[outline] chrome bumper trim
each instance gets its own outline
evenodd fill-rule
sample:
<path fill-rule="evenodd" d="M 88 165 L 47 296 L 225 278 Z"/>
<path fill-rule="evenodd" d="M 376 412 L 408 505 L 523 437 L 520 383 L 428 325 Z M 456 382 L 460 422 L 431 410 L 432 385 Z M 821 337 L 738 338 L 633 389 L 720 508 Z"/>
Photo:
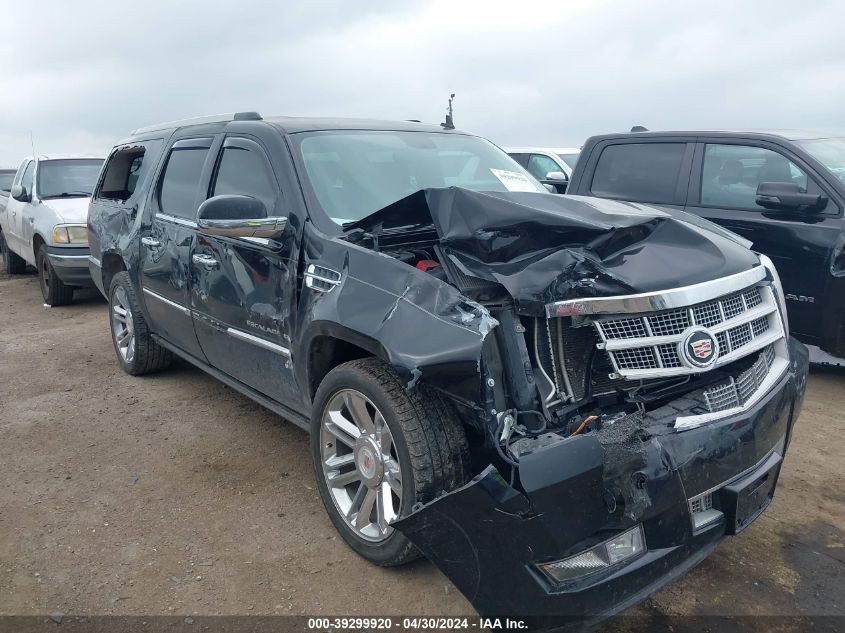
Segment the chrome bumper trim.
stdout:
<path fill-rule="evenodd" d="M 64 255 L 52 253 L 47 253 L 48 256 L 53 263 L 70 267 L 87 267 L 89 255 Z"/>

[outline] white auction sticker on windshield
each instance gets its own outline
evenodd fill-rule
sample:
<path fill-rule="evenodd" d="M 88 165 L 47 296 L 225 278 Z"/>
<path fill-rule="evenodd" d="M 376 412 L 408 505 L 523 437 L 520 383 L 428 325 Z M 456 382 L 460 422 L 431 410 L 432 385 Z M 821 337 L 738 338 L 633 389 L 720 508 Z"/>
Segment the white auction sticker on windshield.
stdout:
<path fill-rule="evenodd" d="M 490 170 L 500 181 L 508 191 L 517 192 L 538 192 L 536 186 L 526 175 L 516 172 L 491 168 Z"/>

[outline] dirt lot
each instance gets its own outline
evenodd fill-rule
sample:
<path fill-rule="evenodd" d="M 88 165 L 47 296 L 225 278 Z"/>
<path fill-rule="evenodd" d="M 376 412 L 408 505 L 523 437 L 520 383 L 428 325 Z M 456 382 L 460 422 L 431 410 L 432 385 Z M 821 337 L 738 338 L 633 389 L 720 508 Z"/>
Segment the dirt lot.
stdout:
<path fill-rule="evenodd" d="M 0 277 L 0 614 L 334 614 L 472 614 L 472 608 L 438 570 L 424 560 L 402 569 L 377 569 L 355 556 L 336 536 L 315 492 L 305 433 L 185 363 L 155 377 L 133 378 L 119 370 L 109 337 L 105 302 L 93 291 L 68 308 L 44 308 L 35 276 Z M 742 535 L 726 542 L 702 565 L 637 608 L 637 614 L 736 614 L 845 615 L 845 372 L 813 372 L 795 440 L 785 462 L 777 497 L 768 511 Z"/>

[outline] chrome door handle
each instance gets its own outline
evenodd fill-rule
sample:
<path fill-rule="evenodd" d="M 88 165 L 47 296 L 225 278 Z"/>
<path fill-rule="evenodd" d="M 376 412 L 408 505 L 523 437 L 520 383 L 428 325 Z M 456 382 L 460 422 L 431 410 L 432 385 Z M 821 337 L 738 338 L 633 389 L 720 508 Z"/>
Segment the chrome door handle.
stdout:
<path fill-rule="evenodd" d="M 145 246 L 152 247 L 161 247 L 161 242 L 150 237 L 141 237 L 141 244 Z"/>
<path fill-rule="evenodd" d="M 209 269 L 215 268 L 218 264 L 218 260 L 212 256 L 204 254 L 192 254 L 192 260 L 194 264 L 201 265 Z"/>

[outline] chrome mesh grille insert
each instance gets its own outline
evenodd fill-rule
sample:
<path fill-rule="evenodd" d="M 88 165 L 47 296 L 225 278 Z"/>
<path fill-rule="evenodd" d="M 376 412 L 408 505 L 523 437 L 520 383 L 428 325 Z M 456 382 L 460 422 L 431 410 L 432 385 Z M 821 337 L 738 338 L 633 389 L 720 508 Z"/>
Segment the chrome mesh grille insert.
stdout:
<path fill-rule="evenodd" d="M 727 410 L 744 405 L 754 394 L 764 382 L 775 359 L 774 347 L 771 345 L 765 348 L 753 365 L 736 377 L 732 377 L 726 382 L 708 389 L 703 392 L 704 401 L 710 413 Z"/>
<path fill-rule="evenodd" d="M 627 319 L 620 319 L 607 323 L 606 328 L 607 336 L 611 338 L 621 339 L 634 338 L 641 338 L 648 335 L 644 321 L 640 318 L 631 318 Z"/>
<path fill-rule="evenodd" d="M 653 348 L 649 347 L 636 348 L 623 350 L 614 353 L 617 364 L 620 368 L 629 369 L 646 369 L 656 366 L 656 358 Z"/>
<path fill-rule="evenodd" d="M 676 334 L 682 332 L 691 326 L 690 315 L 688 310 L 675 310 L 670 312 L 658 313 L 641 319 L 650 325 L 652 336 L 662 336 Z"/>
<path fill-rule="evenodd" d="M 682 375 L 707 370 L 696 366 L 687 359 L 682 343 L 692 328 L 705 328 L 715 337 L 719 350 L 716 366 L 731 362 L 765 347 L 781 336 L 783 331 L 774 294 L 768 285 L 756 285 L 737 292 L 687 307 L 641 314 L 595 319 L 593 323 L 616 373 L 610 377 L 630 380 Z"/>
<path fill-rule="evenodd" d="M 682 367 L 682 363 L 679 356 L 677 346 L 673 344 L 664 344 L 657 347 L 658 348 L 663 367 L 670 368 Z"/>
<path fill-rule="evenodd" d="M 758 287 L 752 287 L 742 292 L 713 301 L 694 306 L 690 309 L 683 309 L 660 312 L 637 318 L 605 319 L 598 321 L 598 326 L 606 339 L 634 338 L 647 336 L 646 321 L 651 327 L 652 336 L 667 336 L 680 334 L 693 324 L 708 327 L 718 325 L 762 304 L 763 300 Z"/>

